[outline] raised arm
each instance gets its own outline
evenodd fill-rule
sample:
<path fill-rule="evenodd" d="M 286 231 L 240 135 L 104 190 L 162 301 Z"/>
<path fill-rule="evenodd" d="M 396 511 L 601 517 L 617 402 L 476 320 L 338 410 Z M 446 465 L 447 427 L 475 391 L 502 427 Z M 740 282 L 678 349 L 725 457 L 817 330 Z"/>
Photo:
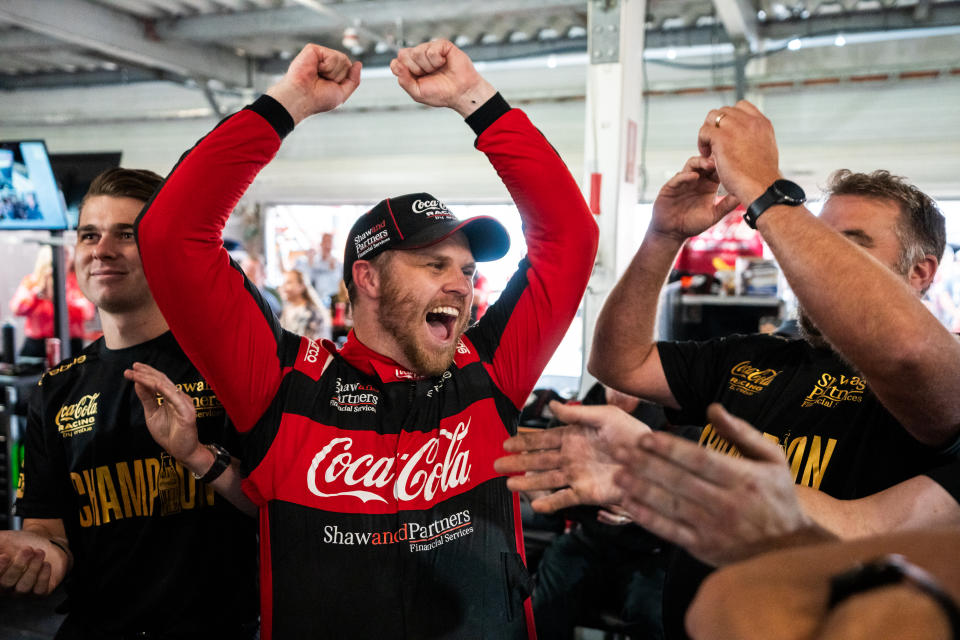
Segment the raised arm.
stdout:
<path fill-rule="evenodd" d="M 772 206 L 758 219 L 757 226 L 806 312 L 838 351 L 866 376 L 871 388 L 885 406 L 915 438 L 930 445 L 946 445 L 960 436 L 960 344 L 921 303 L 914 291 L 900 277 L 802 207 Z M 702 156 L 714 158 L 722 184 L 745 205 L 749 205 L 780 177 L 777 148 L 772 125 L 752 104 L 742 101 L 733 106 L 710 112 L 698 135 Z M 906 380 L 923 381 L 919 384 L 904 384 Z"/>
<path fill-rule="evenodd" d="M 486 154 L 510 193 L 521 215 L 528 254 L 500 297 L 467 335 L 491 362 L 493 378 L 517 408 L 521 407 L 572 321 L 588 281 L 596 253 L 598 231 L 577 184 L 561 158 L 523 112 L 511 108 L 480 75 L 466 55 L 448 41 L 439 40 L 401 51 L 391 66 L 402 88 L 420 103 L 451 108 L 464 117 L 477 134 L 476 147 Z"/>
<path fill-rule="evenodd" d="M 589 371 L 602 382 L 625 393 L 647 399 L 672 408 L 679 408 L 666 380 L 655 343 L 655 322 L 660 291 L 685 240 L 706 230 L 732 209 L 737 203 L 729 197 L 716 201 L 719 182 L 712 159 L 694 157 L 662 187 L 654 204 L 652 219 L 638 252 L 608 297 L 597 319 L 588 367 Z"/>
<path fill-rule="evenodd" d="M 259 171 L 274 157 L 282 139 L 295 124 L 311 114 L 333 109 L 347 99 L 359 83 L 360 63 L 351 63 L 343 53 L 308 44 L 291 63 L 286 75 L 251 106 L 223 121 L 182 158 L 138 220 L 138 241 L 145 272 L 153 294 L 179 344 L 215 390 L 240 432 L 248 430 L 264 412 L 281 381 L 279 324 L 252 284 L 232 265 L 222 243 L 222 229 L 234 207 Z"/>

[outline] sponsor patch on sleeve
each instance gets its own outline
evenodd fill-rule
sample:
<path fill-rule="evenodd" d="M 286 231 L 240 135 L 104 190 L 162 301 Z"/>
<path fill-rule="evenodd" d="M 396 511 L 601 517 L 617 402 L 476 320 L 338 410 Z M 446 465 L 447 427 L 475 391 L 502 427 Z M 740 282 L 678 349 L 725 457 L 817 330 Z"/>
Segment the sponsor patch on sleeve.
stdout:
<path fill-rule="evenodd" d="M 321 342 L 302 336 L 294 369 L 303 373 L 315 381 L 318 381 L 329 362 L 333 357 Z"/>

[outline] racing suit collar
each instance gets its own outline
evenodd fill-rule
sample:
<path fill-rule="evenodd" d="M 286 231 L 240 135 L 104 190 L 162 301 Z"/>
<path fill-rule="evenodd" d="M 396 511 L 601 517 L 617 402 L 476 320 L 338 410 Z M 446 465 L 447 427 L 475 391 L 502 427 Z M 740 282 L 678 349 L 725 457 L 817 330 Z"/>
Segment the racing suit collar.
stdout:
<path fill-rule="evenodd" d="M 367 375 L 377 375 L 383 382 L 412 381 L 423 379 L 425 377 L 407 369 L 392 359 L 369 348 L 360 341 L 352 329 L 348 335 L 346 341 L 339 351 L 339 355 L 345 359 L 349 364 Z"/>

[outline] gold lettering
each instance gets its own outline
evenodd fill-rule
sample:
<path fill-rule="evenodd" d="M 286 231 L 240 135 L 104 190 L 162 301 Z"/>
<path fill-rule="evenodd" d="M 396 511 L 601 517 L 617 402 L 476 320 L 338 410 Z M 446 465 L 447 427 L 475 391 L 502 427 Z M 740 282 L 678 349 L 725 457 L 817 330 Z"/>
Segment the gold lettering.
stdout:
<path fill-rule="evenodd" d="M 205 488 L 206 498 L 206 502 L 207 506 L 213 506 L 215 499 L 215 491 L 212 486 L 206 484 Z"/>
<path fill-rule="evenodd" d="M 144 460 L 148 492 L 147 493 L 147 503 L 149 508 L 145 511 L 146 515 L 152 515 L 154 510 L 155 500 L 158 494 L 157 478 L 160 467 L 160 461 L 155 458 L 148 458 Z"/>
<path fill-rule="evenodd" d="M 828 438 L 822 460 L 820 455 L 821 447 L 821 436 L 813 436 L 811 447 L 808 456 L 802 480 L 802 484 L 813 488 L 818 489 L 825 473 L 836 444 L 836 439 Z"/>
<path fill-rule="evenodd" d="M 709 440 L 711 436 L 715 433 L 712 424 L 708 423 L 701 432 L 699 440 L 699 444 L 702 446 L 709 446 Z"/>
<path fill-rule="evenodd" d="M 125 518 L 143 515 L 144 503 L 144 481 L 141 461 L 137 459 L 134 463 L 135 467 L 136 485 L 126 462 L 121 462 L 117 463 L 118 484 L 120 485 L 121 495 L 123 501 Z"/>
<path fill-rule="evenodd" d="M 79 512 L 79 516 L 80 526 L 85 528 L 90 527 L 93 523 L 93 518 L 90 506 L 85 505 L 80 507 Z M 71 472 L 70 477 L 78 496 L 82 496 L 86 494 L 82 477 L 77 472 Z"/>
<path fill-rule="evenodd" d="M 84 395 L 78 402 L 71 405 L 65 405 L 60 408 L 55 418 L 55 423 L 60 431 L 70 427 L 70 422 L 76 419 L 83 418 L 95 415 L 97 411 L 97 403 L 100 393 Z"/>
<path fill-rule="evenodd" d="M 134 461 L 134 474 L 135 484 L 141 507 L 141 513 L 147 516 L 150 509 L 148 505 L 148 497 L 149 491 L 147 488 L 147 483 L 144 470 L 144 462 L 139 459 Z"/>
<path fill-rule="evenodd" d="M 787 459 L 790 463 L 792 477 L 796 484 L 799 473 L 801 461 L 806 447 L 807 436 L 796 438 L 789 443 L 786 450 L 786 455 Z"/>
<path fill-rule="evenodd" d="M 101 522 L 100 517 L 100 513 L 99 500 L 97 496 L 96 484 L 93 470 L 89 469 L 85 469 L 82 473 L 87 494 L 90 499 L 91 507 L 93 514 L 94 525 L 100 526 Z"/>
<path fill-rule="evenodd" d="M 783 449 L 782 445 L 780 445 L 779 438 L 775 435 L 766 432 L 762 432 L 762 437 L 767 440 L 779 446 Z"/>
<path fill-rule="evenodd" d="M 191 473 L 186 472 L 180 462 L 176 462 L 176 467 L 181 476 L 181 494 L 180 501 L 183 509 L 192 509 L 195 507 L 197 482 Z"/>
<path fill-rule="evenodd" d="M 102 520 L 103 524 L 111 522 L 111 511 L 115 514 L 113 519 L 123 519 L 123 513 L 118 495 L 108 466 L 98 466 L 96 470 L 97 485 L 100 505 L 102 510 Z"/>

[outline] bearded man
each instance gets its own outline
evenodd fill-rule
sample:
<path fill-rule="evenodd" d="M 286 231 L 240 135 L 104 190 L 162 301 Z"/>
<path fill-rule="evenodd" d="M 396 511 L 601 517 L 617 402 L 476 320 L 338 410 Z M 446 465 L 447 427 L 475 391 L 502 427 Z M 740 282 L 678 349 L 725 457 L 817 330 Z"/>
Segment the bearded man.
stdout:
<path fill-rule="evenodd" d="M 498 301 L 478 323 L 467 329 L 476 261 L 500 258 L 509 246 L 505 229 L 491 218 L 458 221 L 438 199 L 423 192 L 384 200 L 356 222 L 347 241 L 343 271 L 354 307 L 354 328 L 341 350 L 282 330 L 253 287 L 229 261 L 220 241 L 223 225 L 247 186 L 278 150 L 282 138 L 305 116 L 333 109 L 347 99 L 359 83 L 361 67 L 338 52 L 310 44 L 296 57 L 282 80 L 251 106 L 227 119 L 186 154 L 139 220 L 138 235 L 147 280 L 175 336 L 215 389 L 245 439 L 243 489 L 260 508 L 262 638 L 521 638 L 532 636 L 530 581 L 523 560 L 519 505 L 492 465 L 504 439 L 515 432 L 520 409 L 574 316 L 592 268 L 599 234 L 577 185 L 554 150 L 520 110 L 512 110 L 461 51 L 445 40 L 401 50 L 390 66 L 402 88 L 421 104 L 451 107 L 465 118 L 516 202 L 523 218 L 528 253 Z"/>
<path fill-rule="evenodd" d="M 648 230 L 633 260 L 606 301 L 597 321 L 589 368 L 604 384 L 663 405 L 672 424 L 703 425 L 700 446 L 623 421 L 624 416 L 591 407 L 560 408 L 559 418 L 603 435 L 615 430 L 626 451 L 614 454 L 621 467 L 616 483 L 591 473 L 578 485 L 568 472 L 510 479 L 516 490 L 541 490 L 569 484 L 570 488 L 533 504 L 556 508 L 591 499 L 621 504 L 637 523 L 691 553 L 676 559 L 668 571 L 663 597 L 666 638 L 684 637 L 683 614 L 708 566 L 742 559 L 813 525 L 839 538 L 960 523 L 960 467 L 955 458 L 960 445 L 960 344 L 919 301 L 933 280 L 945 245 L 945 219 L 931 198 L 905 180 L 882 170 L 867 174 L 839 171 L 833 177 L 819 218 L 806 211 L 801 187 L 781 178 L 772 123 L 749 102 L 742 102 L 710 112 L 698 134 L 699 152 L 659 191 Z M 731 335 L 700 342 L 656 341 L 654 332 L 658 294 L 685 239 L 709 228 L 739 203 L 747 205 L 746 220 L 762 234 L 801 303 L 805 340 L 763 335 Z M 538 454 L 500 463 L 503 472 L 550 470 Z M 545 450 L 539 442 L 513 440 L 511 450 Z M 717 199 L 721 183 L 729 194 Z"/>

